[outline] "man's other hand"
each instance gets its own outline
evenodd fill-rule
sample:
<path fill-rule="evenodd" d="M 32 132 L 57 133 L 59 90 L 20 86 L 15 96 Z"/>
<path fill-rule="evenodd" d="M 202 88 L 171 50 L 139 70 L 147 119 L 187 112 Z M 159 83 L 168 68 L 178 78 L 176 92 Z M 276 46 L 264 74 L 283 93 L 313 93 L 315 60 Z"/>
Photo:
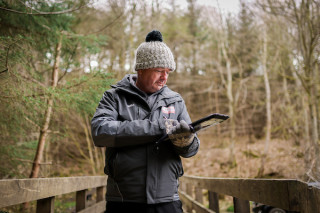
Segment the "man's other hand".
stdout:
<path fill-rule="evenodd" d="M 175 146 L 181 147 L 185 147 L 191 144 L 194 138 L 194 133 L 192 133 L 188 124 L 183 120 L 179 121 L 171 119 L 166 119 L 168 120 L 165 120 L 166 131 L 169 137 L 169 138 Z"/>

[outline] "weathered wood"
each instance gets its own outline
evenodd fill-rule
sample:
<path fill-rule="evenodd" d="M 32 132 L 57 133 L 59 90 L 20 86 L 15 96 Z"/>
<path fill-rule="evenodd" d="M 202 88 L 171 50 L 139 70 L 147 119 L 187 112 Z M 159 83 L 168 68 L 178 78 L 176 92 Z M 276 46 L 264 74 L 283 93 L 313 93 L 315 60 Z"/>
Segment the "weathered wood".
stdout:
<path fill-rule="evenodd" d="M 245 200 L 254 201 L 292 211 L 299 211 L 299 205 L 291 205 L 291 203 L 299 202 L 296 197 L 291 196 L 288 190 L 289 185 L 297 184 L 298 180 L 290 180 L 280 179 L 276 180 L 262 179 L 247 179 L 225 178 L 209 178 L 190 176 L 184 176 L 180 178 L 184 182 L 192 184 L 193 182 L 198 187 L 202 187 L 214 192 L 240 198 Z"/>
<path fill-rule="evenodd" d="M 186 194 L 192 198 L 192 184 L 190 183 L 186 183 L 188 182 L 184 183 L 185 187 L 185 191 L 186 189 L 185 194 Z M 191 212 L 192 210 L 192 205 L 185 205 L 185 208 L 187 212 Z"/>
<path fill-rule="evenodd" d="M 234 212 L 237 213 L 250 213 L 250 206 L 249 201 L 241 199 L 234 197 L 233 198 L 234 208 Z"/>
<path fill-rule="evenodd" d="M 105 195 L 104 190 L 105 187 L 97 187 L 96 192 L 97 196 L 96 201 L 99 202 L 104 200 L 104 193 Z"/>
<path fill-rule="evenodd" d="M 65 194 L 73 192 L 90 188 L 94 188 L 98 187 L 105 186 L 107 182 L 107 176 L 85 176 L 83 177 L 75 177 L 53 178 L 44 178 L 24 179 L 20 179 L 0 180 L 0 208 L 8 206 L 41 199 L 58 195 Z"/>
<path fill-rule="evenodd" d="M 186 192 L 189 196 L 193 197 L 193 189 L 192 191 L 193 187 L 192 188 L 193 184 L 192 183 L 188 183 L 187 181 L 186 186 Z"/>
<path fill-rule="evenodd" d="M 195 200 L 200 203 L 202 204 L 203 202 L 203 197 L 202 188 L 196 187 L 195 190 Z"/>
<path fill-rule="evenodd" d="M 102 201 L 100 202 L 99 202 L 95 204 L 94 205 L 87 208 L 76 213 L 101 213 L 105 211 L 106 209 L 106 201 Z"/>
<path fill-rule="evenodd" d="M 207 208 L 200 203 L 192 199 L 192 197 L 185 193 L 180 191 L 179 194 L 180 198 L 184 205 L 188 210 L 187 212 L 192 212 L 192 209 L 196 211 L 198 213 L 213 213 L 215 212 Z"/>
<path fill-rule="evenodd" d="M 54 203 L 55 197 L 47 197 L 49 198 L 45 198 L 43 199 L 37 200 L 37 204 L 36 213 L 54 213 Z"/>
<path fill-rule="evenodd" d="M 291 206 L 295 208 L 299 208 L 301 213 L 316 212 L 320 212 L 320 184 L 318 183 L 317 185 L 313 184 L 306 184 L 301 182 L 297 182 L 297 183 L 289 185 L 289 193 L 291 194 L 292 198 L 290 205 Z"/>
<path fill-rule="evenodd" d="M 219 213 L 220 212 L 219 207 L 219 201 L 218 194 L 214 192 L 210 191 L 208 191 L 209 208 L 210 209 L 217 213 Z"/>
<path fill-rule="evenodd" d="M 179 190 L 184 191 L 186 191 L 186 184 L 185 183 L 180 181 L 179 184 Z"/>
<path fill-rule="evenodd" d="M 228 195 L 246 200 L 246 204 L 241 207 L 242 211 L 237 209 L 242 203 L 235 199 L 235 211 L 248 212 L 248 201 L 253 201 L 292 211 L 304 213 L 315 212 L 320 212 L 320 186 L 308 184 L 301 181 L 293 180 L 276 180 L 254 179 L 236 179 L 210 178 L 187 176 L 180 178 L 182 185 L 186 185 L 186 190 L 188 194 L 180 190 L 181 199 L 187 208 L 193 209 L 198 212 L 219 212 L 218 193 Z M 22 179 L 0 180 L 0 208 L 31 201 L 38 200 L 37 205 L 37 212 L 53 212 L 54 196 L 65 194 L 77 191 L 83 191 L 78 193 L 77 199 L 80 206 L 81 212 L 89 212 L 104 211 L 105 207 L 104 196 L 104 191 L 107 181 L 107 176 L 99 176 L 91 177 L 44 178 L 32 179 Z M 97 192 L 97 203 L 91 207 L 84 209 L 88 203 L 85 190 L 92 189 Z M 211 210 L 205 208 L 200 202 L 200 188 L 208 190 L 209 195 L 209 206 Z M 193 189 L 194 187 L 197 201 L 193 201 Z"/>
<path fill-rule="evenodd" d="M 86 208 L 87 204 L 87 194 L 88 190 L 80 190 L 82 191 L 77 191 L 76 194 L 76 212 L 77 212 Z"/>

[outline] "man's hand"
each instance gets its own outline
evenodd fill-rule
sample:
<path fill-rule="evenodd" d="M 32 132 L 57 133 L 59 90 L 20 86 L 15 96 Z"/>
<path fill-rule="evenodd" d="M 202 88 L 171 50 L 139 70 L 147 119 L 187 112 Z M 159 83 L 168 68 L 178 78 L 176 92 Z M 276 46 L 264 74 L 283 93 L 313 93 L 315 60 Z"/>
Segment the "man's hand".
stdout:
<path fill-rule="evenodd" d="M 169 138 L 175 146 L 181 147 L 185 147 L 191 144 L 194 138 L 194 133 L 191 132 L 190 129 L 189 125 L 183 120 L 179 121 L 171 119 L 167 119 L 166 121 L 165 119 L 166 133 L 168 134 Z"/>

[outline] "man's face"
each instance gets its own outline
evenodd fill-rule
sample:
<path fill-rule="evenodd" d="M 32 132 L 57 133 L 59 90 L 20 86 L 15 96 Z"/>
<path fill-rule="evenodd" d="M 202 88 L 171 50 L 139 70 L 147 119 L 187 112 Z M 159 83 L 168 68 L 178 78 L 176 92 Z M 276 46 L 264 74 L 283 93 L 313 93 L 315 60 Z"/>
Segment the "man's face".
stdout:
<path fill-rule="evenodd" d="M 136 85 L 139 88 L 143 91 L 150 94 L 155 92 L 161 89 L 166 83 L 169 75 L 170 69 L 166 68 L 149 68 L 151 69 L 139 70 L 138 71 L 138 77 Z"/>

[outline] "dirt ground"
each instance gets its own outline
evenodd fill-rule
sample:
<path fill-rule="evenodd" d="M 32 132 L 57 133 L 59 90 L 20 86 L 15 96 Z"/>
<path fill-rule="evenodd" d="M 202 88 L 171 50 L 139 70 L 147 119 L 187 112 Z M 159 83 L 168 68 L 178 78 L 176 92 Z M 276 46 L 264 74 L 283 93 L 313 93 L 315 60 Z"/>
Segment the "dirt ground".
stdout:
<path fill-rule="evenodd" d="M 199 135 L 200 141 L 201 139 L 200 149 L 197 155 L 187 159 L 183 159 L 185 175 L 192 175 L 209 177 L 248 178 L 256 178 L 261 164 L 261 157 L 264 151 L 265 145 L 265 139 L 254 139 L 250 141 L 248 137 L 237 138 L 234 143 L 234 150 L 236 162 L 236 166 L 232 166 L 229 162 L 230 150 L 230 145 L 231 143 L 229 138 L 216 138 L 207 132 L 204 132 Z M 303 147 L 296 145 L 291 141 L 272 139 L 269 146 L 269 151 L 266 159 L 264 177 L 262 178 L 301 179 L 306 171 L 304 167 L 304 154 Z"/>

